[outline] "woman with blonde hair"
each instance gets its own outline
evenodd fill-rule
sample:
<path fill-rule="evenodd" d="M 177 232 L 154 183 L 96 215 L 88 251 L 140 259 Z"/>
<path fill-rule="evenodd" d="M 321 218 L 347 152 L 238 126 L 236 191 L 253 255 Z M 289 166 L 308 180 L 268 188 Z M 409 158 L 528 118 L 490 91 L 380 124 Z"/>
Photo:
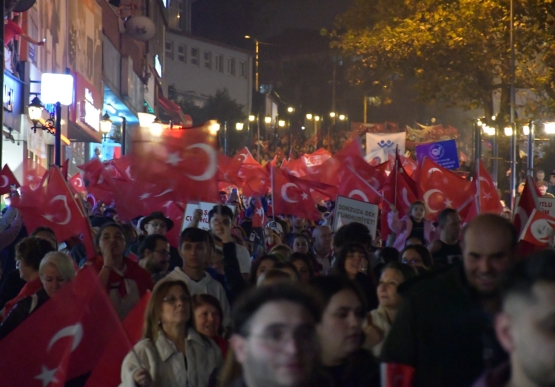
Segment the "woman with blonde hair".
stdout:
<path fill-rule="evenodd" d="M 153 386 L 176 387 L 180 386 L 197 387 L 204 387 L 214 381 L 222 362 L 221 351 L 213 341 L 199 334 L 192 326 L 192 317 L 191 296 L 187 286 L 182 280 L 163 282 L 156 286 L 147 307 L 145 315 L 145 328 L 143 340 L 139 341 L 123 361 L 121 373 L 122 386 Z"/>
<path fill-rule="evenodd" d="M 75 277 L 76 273 L 74 262 L 68 255 L 62 252 L 51 252 L 46 254 L 40 263 L 38 271 L 39 277 L 43 287 L 34 294 L 18 301 L 0 326 L 0 340 L 2 339 L 12 331 L 28 317 L 31 313 L 35 311 L 58 292 L 61 288 Z"/>

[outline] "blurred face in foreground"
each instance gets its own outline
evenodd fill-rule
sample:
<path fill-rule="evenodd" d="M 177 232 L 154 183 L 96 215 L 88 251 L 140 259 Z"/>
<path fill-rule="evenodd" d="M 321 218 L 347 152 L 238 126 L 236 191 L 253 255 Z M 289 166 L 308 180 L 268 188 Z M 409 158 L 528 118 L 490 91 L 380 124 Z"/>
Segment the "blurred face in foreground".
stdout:
<path fill-rule="evenodd" d="M 299 304 L 288 301 L 276 301 L 266 303 L 252 316 L 248 326 L 249 332 L 244 335 L 235 334 L 231 337 L 230 342 L 238 362 L 242 365 L 246 386 L 282 387 L 297 387 L 306 386 L 309 381 L 316 363 L 318 354 L 318 345 L 315 330 L 315 322 L 306 310 Z"/>

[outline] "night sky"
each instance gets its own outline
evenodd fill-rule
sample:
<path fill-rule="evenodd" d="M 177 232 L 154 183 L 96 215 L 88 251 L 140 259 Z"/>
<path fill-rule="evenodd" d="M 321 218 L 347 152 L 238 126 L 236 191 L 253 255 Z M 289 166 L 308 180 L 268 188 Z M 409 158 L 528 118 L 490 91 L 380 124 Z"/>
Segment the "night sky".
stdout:
<path fill-rule="evenodd" d="M 193 5 L 193 34 L 218 41 L 246 48 L 250 42 L 245 42 L 244 35 L 249 35 L 264 39 L 280 34 L 286 28 L 302 28 L 318 30 L 332 27 L 335 17 L 343 12 L 352 4 L 354 0 L 197 0 Z"/>

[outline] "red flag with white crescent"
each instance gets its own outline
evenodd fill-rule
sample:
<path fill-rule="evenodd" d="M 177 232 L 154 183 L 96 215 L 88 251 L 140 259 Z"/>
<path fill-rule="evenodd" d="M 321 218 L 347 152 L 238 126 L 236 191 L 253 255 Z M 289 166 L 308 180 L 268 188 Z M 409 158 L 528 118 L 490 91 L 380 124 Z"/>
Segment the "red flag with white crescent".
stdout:
<path fill-rule="evenodd" d="M 0 173 L 0 195 L 6 194 L 10 193 L 13 189 L 21 187 L 13 173 L 6 163 Z"/>
<path fill-rule="evenodd" d="M 520 239 L 531 243 L 535 245 L 542 245 L 547 246 L 551 240 L 555 233 L 555 219 L 547 213 L 534 209 L 531 214 L 521 234 Z"/>
<path fill-rule="evenodd" d="M 115 335 L 124 336 L 119 342 L 128 352 L 132 347 L 126 339 L 122 327 L 105 290 L 101 285 L 93 268 L 88 267 L 78 272 L 77 277 L 59 290 L 57 294 L 35 311 L 13 331 L 0 342 L 0 353 L 7 354 L 0 363 L 0 379 L 5 386 L 63 386 L 65 382 L 88 373 L 94 369 L 106 346 Z M 24 343 L 32 343 L 32 345 L 21 345 Z"/>

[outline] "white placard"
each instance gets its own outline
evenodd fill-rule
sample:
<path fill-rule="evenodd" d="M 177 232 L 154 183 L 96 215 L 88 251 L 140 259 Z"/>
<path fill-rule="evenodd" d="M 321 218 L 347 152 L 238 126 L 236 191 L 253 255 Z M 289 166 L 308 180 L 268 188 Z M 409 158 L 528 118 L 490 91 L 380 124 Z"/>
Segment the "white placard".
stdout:
<path fill-rule="evenodd" d="M 205 230 L 209 230 L 210 226 L 208 216 L 209 211 L 218 203 L 202 202 L 198 203 L 188 203 L 186 206 L 183 225 L 182 226 L 182 230 L 188 227 L 188 225 L 192 222 L 195 210 L 200 208 L 203 212 L 202 218 L 197 227 Z M 233 212 L 235 215 L 235 206 L 230 204 L 226 204 Z"/>
<path fill-rule="evenodd" d="M 539 206 L 538 210 L 549 214 L 550 216 L 555 217 L 555 198 L 538 197 L 538 206 Z"/>
<path fill-rule="evenodd" d="M 375 239 L 376 233 L 379 207 L 377 205 L 341 196 L 338 195 L 334 212 L 334 231 L 336 231 L 343 225 L 353 222 L 357 222 L 365 225 L 369 228 L 372 238 Z"/>

